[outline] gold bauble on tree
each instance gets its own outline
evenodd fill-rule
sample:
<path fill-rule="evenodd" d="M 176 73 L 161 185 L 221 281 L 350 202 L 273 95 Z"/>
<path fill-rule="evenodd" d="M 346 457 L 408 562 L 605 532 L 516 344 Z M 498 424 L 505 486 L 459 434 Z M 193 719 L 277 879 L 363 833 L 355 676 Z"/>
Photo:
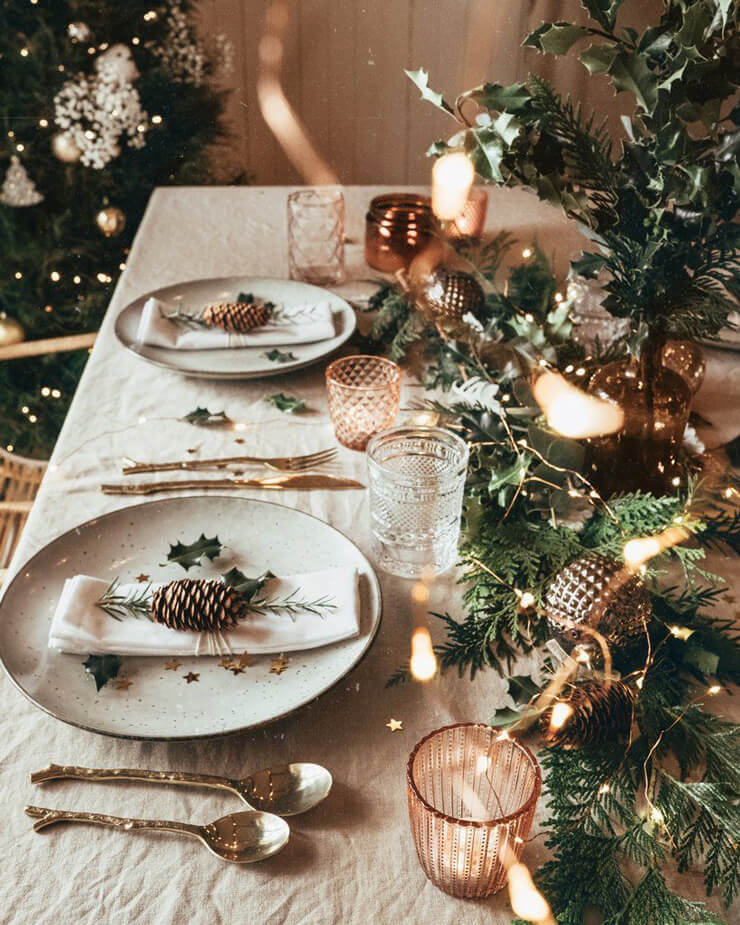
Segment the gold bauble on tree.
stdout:
<path fill-rule="evenodd" d="M 124 230 L 126 223 L 126 217 L 124 213 L 120 208 L 113 206 L 106 206 L 97 213 L 95 221 L 100 231 L 107 237 L 117 237 Z"/>
<path fill-rule="evenodd" d="M 71 135 L 65 132 L 59 132 L 52 137 L 51 142 L 52 151 L 56 158 L 65 163 L 76 163 L 81 158 L 81 152 Z"/>
<path fill-rule="evenodd" d="M 25 332 L 23 328 L 17 320 L 8 317 L 4 312 L 0 312 L 0 347 L 8 346 L 19 343 L 25 340 Z"/>

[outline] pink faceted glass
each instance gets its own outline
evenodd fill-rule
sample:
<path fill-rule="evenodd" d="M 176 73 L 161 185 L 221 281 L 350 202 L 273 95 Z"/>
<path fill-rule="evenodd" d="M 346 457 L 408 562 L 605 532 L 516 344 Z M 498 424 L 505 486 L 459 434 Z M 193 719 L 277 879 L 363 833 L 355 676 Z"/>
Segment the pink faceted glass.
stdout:
<path fill-rule="evenodd" d="M 530 831 L 541 788 L 541 771 L 530 750 L 514 739 L 503 736 L 498 730 L 484 724 L 468 723 L 443 727 L 421 740 L 411 754 L 407 768 L 407 791 L 411 827 L 420 863 L 427 877 L 440 889 L 454 896 L 464 898 L 485 897 L 500 890 L 506 882 L 507 867 L 519 857 Z"/>
<path fill-rule="evenodd" d="M 351 449 L 363 450 L 374 433 L 391 427 L 399 410 L 400 400 L 401 368 L 394 363 L 383 358 L 367 355 L 356 355 L 334 360 L 326 369 L 326 382 L 330 416 L 339 442 Z"/>

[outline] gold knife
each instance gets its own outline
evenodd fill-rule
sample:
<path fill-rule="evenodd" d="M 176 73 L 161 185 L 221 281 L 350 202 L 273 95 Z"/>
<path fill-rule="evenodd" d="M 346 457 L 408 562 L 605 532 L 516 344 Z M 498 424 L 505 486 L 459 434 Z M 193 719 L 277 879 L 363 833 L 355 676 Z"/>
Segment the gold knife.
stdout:
<path fill-rule="evenodd" d="M 104 494 L 146 495 L 154 493 L 192 489 L 233 489 L 256 488 L 276 491 L 326 489 L 332 490 L 355 489 L 365 489 L 362 483 L 352 479 L 322 474 L 298 475 L 248 479 L 237 478 L 229 479 L 207 479 L 148 482 L 137 484 L 102 484 L 101 489 Z"/>

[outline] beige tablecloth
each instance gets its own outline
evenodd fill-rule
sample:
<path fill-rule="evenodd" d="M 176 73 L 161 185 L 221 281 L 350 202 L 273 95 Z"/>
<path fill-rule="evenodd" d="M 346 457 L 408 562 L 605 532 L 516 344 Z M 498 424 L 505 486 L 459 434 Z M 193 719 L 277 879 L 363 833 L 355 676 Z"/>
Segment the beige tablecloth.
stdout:
<path fill-rule="evenodd" d="M 385 679 L 406 659 L 410 627 L 409 583 L 380 573 L 384 602 L 383 624 L 372 649 L 360 666 L 323 697 L 293 715 L 255 733 L 208 742 L 144 744 L 98 736 L 62 724 L 29 704 L 4 675 L 0 679 L 0 745 L 4 817 L 0 833 L 4 871 L 0 883 L 0 921 L 18 923 L 270 923 L 274 924 L 508 922 L 511 917 L 505 894 L 478 903 L 453 900 L 432 887 L 419 868 L 408 829 L 404 775 L 406 761 L 413 744 L 434 728 L 454 721 L 487 720 L 506 696 L 506 682 L 490 671 L 472 683 L 450 674 L 428 685 L 409 684 L 384 690 Z M 11 571 L 52 538 L 81 521 L 125 505 L 129 499 L 101 495 L 98 485 L 117 476 L 122 456 L 183 456 L 192 447 L 205 456 L 236 449 L 233 431 L 199 429 L 175 420 L 197 406 L 227 412 L 235 421 L 270 421 L 269 426 L 250 427 L 241 435 L 255 452 L 311 449 L 332 443 L 320 367 L 270 380 L 236 383 L 189 380 L 140 361 L 118 345 L 113 333 L 114 318 L 130 300 L 148 290 L 190 278 L 239 274 L 286 277 L 285 188 L 191 189 L 160 189 L 153 195 L 63 431 Z M 224 864 L 191 841 L 162 833 L 128 834 L 74 825 L 33 835 L 23 804 L 205 822 L 242 807 L 237 799 L 201 791 L 127 784 L 56 784 L 33 789 L 27 776 L 49 762 L 194 770 L 236 777 L 270 764 L 291 760 L 317 761 L 329 767 L 336 781 L 329 800 L 313 813 L 293 819 L 290 845 L 274 859 L 248 868 Z M 552 211 L 521 191 L 492 192 L 489 225 L 514 231 L 525 245 L 536 237 L 563 267 L 578 238 Z M 280 500 L 329 521 L 368 551 L 367 493 L 338 492 L 285 496 Z M 348 268 L 351 279 L 372 277 L 362 259 L 363 219 L 368 200 L 380 189 L 365 187 L 347 189 Z M 706 412 L 709 417 L 733 375 L 738 386 L 735 356 L 718 354 L 711 367 Z M 282 416 L 261 399 L 280 390 L 305 398 L 317 414 L 299 419 Z M 434 584 L 430 609 L 461 615 L 460 597 L 452 576 Z M 364 477 L 363 455 L 341 450 L 339 469 L 348 476 Z M 541 838 L 529 846 L 524 859 L 535 868 L 546 854 Z M 127 692 L 103 689 L 100 698 L 135 695 L 135 686 Z M 403 720 L 403 732 L 391 732 L 385 725 L 391 717 Z M 700 883 L 691 880 L 692 895 L 701 896 Z M 406 398 L 420 393 L 407 383 Z"/>

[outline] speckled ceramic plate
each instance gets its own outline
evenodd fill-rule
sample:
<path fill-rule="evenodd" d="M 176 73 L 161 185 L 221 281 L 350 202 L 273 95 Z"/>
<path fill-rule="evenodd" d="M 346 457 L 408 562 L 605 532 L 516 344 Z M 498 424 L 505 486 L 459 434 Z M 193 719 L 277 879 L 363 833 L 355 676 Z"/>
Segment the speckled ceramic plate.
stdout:
<path fill-rule="evenodd" d="M 356 320 L 354 310 L 345 300 L 330 291 L 298 281 L 247 277 L 226 277 L 189 281 L 165 287 L 141 296 L 125 307 L 116 319 L 115 332 L 121 344 L 149 363 L 179 372 L 191 377 L 219 379 L 252 379 L 285 374 L 323 360 L 345 343 L 355 330 Z M 206 304 L 235 298 L 240 291 L 248 291 L 263 299 L 288 307 L 327 300 L 333 309 L 336 334 L 334 338 L 318 342 L 285 347 L 284 351 L 294 355 L 296 359 L 282 363 L 268 360 L 264 355 L 268 347 L 252 347 L 209 350 L 174 350 L 136 343 L 136 334 L 144 303 L 152 296 L 178 305 L 182 311 L 195 314 Z"/>
<path fill-rule="evenodd" d="M 12 579 L 0 603 L 0 659 L 15 685 L 36 705 L 58 719 L 94 732 L 138 739 L 186 739 L 222 735 L 257 727 L 290 713 L 329 689 L 359 662 L 372 643 L 380 622 L 381 602 L 378 581 L 369 562 L 349 539 L 327 524 L 307 514 L 280 505 L 256 500 L 219 497 L 186 497 L 151 502 L 122 509 L 89 521 L 57 538 L 32 557 Z M 259 656 L 240 676 L 223 669 L 214 657 L 182 658 L 178 671 L 165 670 L 163 657 L 125 657 L 122 673 L 134 683 L 125 691 L 110 683 L 96 694 L 94 682 L 82 667 L 83 656 L 59 653 L 46 647 L 50 622 L 65 579 L 81 573 L 109 580 L 119 576 L 125 581 L 144 571 L 155 581 L 185 576 L 177 565 L 161 567 L 170 541 L 189 541 L 202 531 L 229 546 L 215 564 L 199 570 L 199 577 L 214 577 L 234 565 L 251 575 L 269 568 L 278 574 L 298 573 L 342 565 L 355 565 L 360 573 L 361 620 L 360 637 L 325 647 L 291 654 L 289 667 L 281 675 L 270 673 L 271 656 Z M 187 684 L 182 676 L 191 670 L 200 674 L 199 682 Z"/>

